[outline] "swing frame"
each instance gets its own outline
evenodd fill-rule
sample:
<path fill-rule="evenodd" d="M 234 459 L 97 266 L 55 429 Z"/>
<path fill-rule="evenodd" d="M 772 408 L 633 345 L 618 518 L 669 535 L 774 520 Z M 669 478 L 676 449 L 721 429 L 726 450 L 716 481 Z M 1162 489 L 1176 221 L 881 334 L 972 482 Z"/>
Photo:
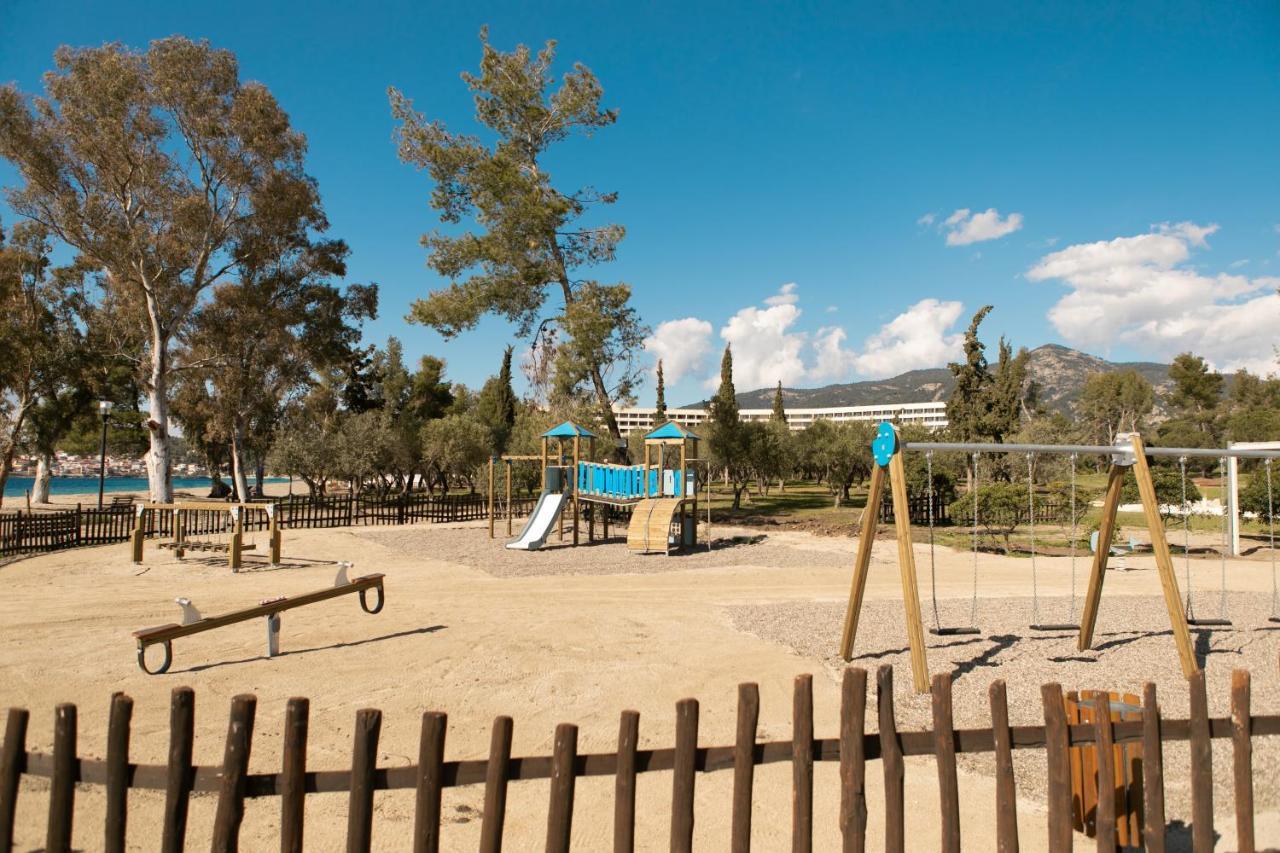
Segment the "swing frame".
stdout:
<path fill-rule="evenodd" d="M 930 683 L 906 490 L 906 478 L 902 455 L 906 449 L 978 452 L 1056 452 L 1109 455 L 1111 459 L 1099 531 L 1099 547 L 1094 554 L 1077 639 L 1077 650 L 1086 651 L 1092 646 L 1110 548 L 1100 546 L 1110 542 L 1114 534 L 1122 486 L 1126 473 L 1132 468 L 1139 489 L 1173 637 L 1184 675 L 1189 678 L 1199 672 L 1172 561 L 1146 454 L 1223 456 L 1221 452 L 1174 448 L 1152 448 L 1149 452 L 1139 434 L 1119 434 L 1113 446 L 1037 445 L 1014 445 L 963 443 L 902 443 L 895 426 L 883 421 L 873 448 L 876 457 L 863 519 L 839 653 L 843 661 L 851 661 L 886 479 L 890 481 L 897 541 L 904 610 L 914 689 L 919 693 L 928 693 Z M 1280 456 L 1269 452 L 1228 450 L 1225 455 Z"/>

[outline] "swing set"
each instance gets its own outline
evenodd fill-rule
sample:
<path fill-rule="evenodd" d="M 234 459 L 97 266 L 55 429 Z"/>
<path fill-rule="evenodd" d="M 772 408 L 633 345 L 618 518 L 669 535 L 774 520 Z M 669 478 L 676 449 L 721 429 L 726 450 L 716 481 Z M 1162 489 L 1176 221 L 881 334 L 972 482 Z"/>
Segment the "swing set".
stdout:
<path fill-rule="evenodd" d="M 882 422 L 872 443 L 874 463 L 840 647 L 841 658 L 851 660 L 886 480 L 890 485 L 914 688 L 920 693 L 928 692 L 929 680 L 902 453 L 909 450 L 925 452 L 928 483 L 928 536 L 933 624 L 929 631 L 936 636 L 978 635 L 977 618 L 979 511 L 977 481 L 980 456 L 984 453 L 1025 453 L 1027 460 L 1028 507 L 1032 585 L 1031 631 L 1078 632 L 1077 647 L 1081 652 L 1091 648 L 1124 478 L 1131 468 L 1137 483 L 1174 639 L 1184 674 L 1189 677 L 1199 671 L 1187 627 L 1230 627 L 1226 614 L 1226 515 L 1225 510 L 1220 613 L 1216 619 L 1196 617 L 1190 581 L 1189 532 L 1189 505 L 1186 499 L 1186 461 L 1188 457 L 1220 458 L 1224 468 L 1227 457 L 1263 459 L 1267 477 L 1269 532 L 1273 586 L 1271 622 L 1280 622 L 1280 582 L 1277 577 L 1271 472 L 1273 459 L 1280 458 L 1280 450 L 1241 449 L 1147 448 L 1138 434 L 1121 434 L 1112 446 L 915 442 L 901 442 L 894 425 Z M 973 464 L 972 591 L 968 626 L 942 626 L 938 610 L 934 533 L 934 483 L 932 465 L 933 452 L 966 452 Z M 1068 622 L 1042 622 L 1040 616 L 1035 515 L 1034 462 L 1039 454 L 1065 454 L 1070 457 L 1071 595 Z M 1111 458 L 1099 529 L 1082 614 L 1077 623 L 1076 569 L 1079 514 L 1077 504 L 1077 462 L 1080 455 L 1099 455 Z M 1183 479 L 1183 516 L 1187 598 L 1180 594 L 1147 456 L 1179 457 Z"/>

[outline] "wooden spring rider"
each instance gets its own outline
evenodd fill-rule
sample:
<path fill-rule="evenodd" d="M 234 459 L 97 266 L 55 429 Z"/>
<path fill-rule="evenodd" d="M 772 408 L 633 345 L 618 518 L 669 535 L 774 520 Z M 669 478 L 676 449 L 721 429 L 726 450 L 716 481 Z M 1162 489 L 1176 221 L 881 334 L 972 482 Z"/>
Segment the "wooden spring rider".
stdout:
<path fill-rule="evenodd" d="M 841 659 L 851 661 L 886 479 L 890 479 L 905 618 L 914 687 L 917 693 L 929 692 L 929 678 L 902 454 L 905 449 L 974 452 L 1006 452 L 1107 453 L 1111 459 L 1099 530 L 1099 542 L 1108 544 L 1113 537 L 1124 478 L 1131 468 L 1139 489 L 1170 624 L 1184 675 L 1190 677 L 1199 671 L 1155 491 L 1146 456 L 1147 449 L 1138 434 L 1121 434 L 1112 447 L 954 444 L 918 442 L 904 445 L 892 423 L 880 423 L 872 448 L 874 463 L 866 506 L 862 518 L 860 538 L 840 647 Z M 1110 547 L 1099 547 L 1094 554 L 1076 646 L 1081 652 L 1091 648 Z M 1157 449 L 1167 456 L 1170 449 Z"/>

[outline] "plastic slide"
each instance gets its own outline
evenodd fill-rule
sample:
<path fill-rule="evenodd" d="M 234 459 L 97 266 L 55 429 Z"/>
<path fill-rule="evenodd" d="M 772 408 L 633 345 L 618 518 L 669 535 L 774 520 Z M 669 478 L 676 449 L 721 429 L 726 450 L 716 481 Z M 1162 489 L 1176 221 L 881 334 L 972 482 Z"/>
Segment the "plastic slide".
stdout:
<path fill-rule="evenodd" d="M 506 544 L 506 549 L 519 550 L 537 550 L 544 544 L 549 533 L 562 511 L 568 496 L 563 493 L 543 492 L 534 510 L 518 538 Z"/>

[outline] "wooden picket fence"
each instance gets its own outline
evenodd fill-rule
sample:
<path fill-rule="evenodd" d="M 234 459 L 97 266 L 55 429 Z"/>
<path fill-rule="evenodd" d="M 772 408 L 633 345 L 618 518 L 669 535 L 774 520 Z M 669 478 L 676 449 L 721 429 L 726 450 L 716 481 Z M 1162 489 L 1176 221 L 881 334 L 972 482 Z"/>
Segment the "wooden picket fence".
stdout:
<path fill-rule="evenodd" d="M 132 506 L 113 505 L 102 509 L 85 508 L 78 504 L 75 508 L 49 511 L 20 511 L 0 513 L 0 556 L 51 551 L 82 546 L 127 541 L 135 518 Z"/>
<path fill-rule="evenodd" d="M 954 729 L 950 674 L 939 674 L 932 680 L 932 731 L 899 731 L 895 721 L 892 668 L 883 665 L 876 671 L 876 732 L 867 732 L 867 671 L 848 668 L 843 677 L 839 736 L 814 737 L 812 676 L 798 676 L 794 684 L 792 741 L 758 743 L 759 692 L 755 684 L 739 685 L 735 744 L 711 747 L 698 745 L 699 702 L 691 698 L 677 702 L 674 748 L 639 749 L 639 713 L 622 711 L 616 753 L 578 754 L 576 725 L 556 726 L 552 755 L 511 758 L 513 720 L 505 715 L 494 720 L 488 759 L 445 761 L 446 714 L 425 712 L 416 766 L 377 767 L 381 711 L 357 711 L 351 769 L 315 771 L 306 764 L 309 700 L 297 698 L 287 701 L 281 773 L 254 774 L 248 770 L 257 699 L 249 694 L 233 698 L 222 766 L 192 766 L 194 694 L 188 687 L 172 691 L 168 765 L 137 765 L 128 761 L 132 699 L 120 693 L 112 697 L 105 761 L 77 756 L 77 709 L 69 704 L 57 706 L 52 754 L 26 750 L 27 710 L 10 709 L 0 759 L 0 851 L 11 850 L 19 781 L 24 774 L 49 780 L 46 850 L 69 850 L 77 784 L 106 786 L 105 851 L 125 850 L 129 788 L 165 791 L 161 850 L 181 850 L 185 842 L 189 798 L 193 792 L 217 793 L 212 850 L 236 850 L 246 798 L 279 797 L 281 850 L 304 850 L 304 801 L 308 794 L 347 794 L 347 851 L 367 851 L 372 844 L 375 792 L 414 789 L 417 801 L 411 847 L 418 853 L 437 851 L 441 845 L 442 789 L 484 784 L 480 850 L 490 853 L 501 850 L 509 782 L 549 779 L 546 850 L 569 850 L 577 777 L 614 777 L 613 850 L 627 852 L 635 846 L 637 774 L 673 770 L 670 846 L 673 851 L 691 851 L 697 774 L 732 769 L 731 850 L 750 849 L 754 767 L 781 762 L 792 764 L 792 850 L 809 852 L 813 846 L 814 762 L 838 762 L 840 783 L 839 827 L 845 850 L 864 851 L 868 816 L 866 764 L 878 760 L 884 777 L 884 825 L 886 850 L 903 851 L 907 843 L 904 792 L 905 756 L 934 755 L 939 788 L 942 850 L 958 851 L 962 842 L 956 754 L 995 753 L 997 850 L 1019 849 L 1013 750 L 1042 750 L 1047 756 L 1047 847 L 1055 852 L 1072 849 L 1072 747 L 1098 745 L 1096 779 L 1107 780 L 1105 794 L 1096 798 L 1098 849 L 1116 850 L 1116 792 L 1112 790 L 1114 745 L 1141 742 L 1145 841 L 1150 851 L 1166 849 L 1163 742 L 1190 742 L 1193 850 L 1211 851 L 1215 843 L 1211 738 L 1232 742 L 1236 829 L 1239 850 L 1254 850 L 1252 738 L 1280 734 L 1280 716 L 1252 716 L 1249 672 L 1233 672 L 1230 718 L 1209 718 L 1203 672 L 1190 679 L 1190 718 L 1163 719 L 1152 683 L 1143 689 L 1141 721 L 1114 722 L 1109 713 L 1097 713 L 1091 725 L 1069 724 L 1061 686 L 1049 683 L 1041 688 L 1045 724 L 1010 726 L 1004 682 L 990 684 L 991 728 Z M 985 850 L 993 846 L 985 836 L 969 840 Z M 133 839 L 132 844 L 153 847 L 156 839 Z M 1100 694 L 1096 708 L 1106 709 L 1106 695 Z"/>

